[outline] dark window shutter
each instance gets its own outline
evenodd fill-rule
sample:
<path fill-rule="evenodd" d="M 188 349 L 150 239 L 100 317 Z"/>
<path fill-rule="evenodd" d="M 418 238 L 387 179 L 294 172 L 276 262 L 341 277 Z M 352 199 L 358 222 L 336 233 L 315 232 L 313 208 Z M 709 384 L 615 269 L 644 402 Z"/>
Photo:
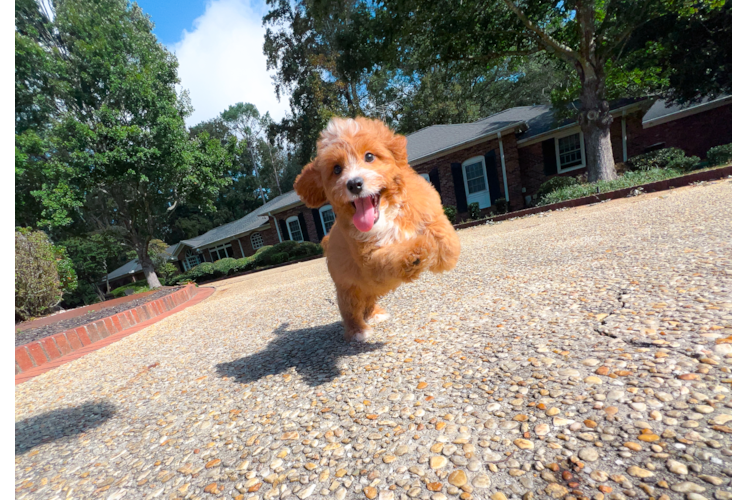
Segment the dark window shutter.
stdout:
<path fill-rule="evenodd" d="M 434 187 L 437 192 L 441 195 L 440 183 L 439 176 L 439 172 L 438 167 L 436 167 L 429 171 L 429 175 L 430 181 Z"/>
<path fill-rule="evenodd" d="M 467 212 L 467 200 L 462 169 L 462 165 L 459 163 L 451 163 L 451 169 L 456 199 L 456 208 L 458 212 Z"/>
<path fill-rule="evenodd" d="M 318 209 L 312 209 L 312 213 L 316 231 L 319 242 L 324 238 L 324 232 L 320 214 Z"/>
<path fill-rule="evenodd" d="M 282 241 L 286 241 L 290 240 L 286 223 L 284 219 L 278 219 L 278 224 L 280 225 L 282 236 Z"/>
<path fill-rule="evenodd" d="M 486 166 L 486 171 L 491 205 L 493 205 L 497 199 L 502 198 L 502 185 L 499 177 L 496 158 L 496 154 L 495 150 L 491 150 L 484 155 Z"/>
<path fill-rule="evenodd" d="M 298 215 L 298 218 L 302 234 L 303 240 L 306 241 L 310 241 L 307 229 L 307 227 L 305 219 L 304 214 L 300 212 Z"/>
<path fill-rule="evenodd" d="M 542 142 L 542 146 L 544 166 L 544 174 L 548 176 L 554 175 L 558 173 L 557 167 L 555 143 L 555 139 L 552 138 Z"/>

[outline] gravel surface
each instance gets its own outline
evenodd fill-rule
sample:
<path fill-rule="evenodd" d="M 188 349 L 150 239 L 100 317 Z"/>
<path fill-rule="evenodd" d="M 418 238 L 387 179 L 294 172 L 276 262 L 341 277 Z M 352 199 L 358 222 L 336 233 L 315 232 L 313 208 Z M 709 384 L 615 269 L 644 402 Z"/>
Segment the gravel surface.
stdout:
<path fill-rule="evenodd" d="M 16 386 L 16 498 L 86 498 L 335 499 L 502 499 L 591 498 L 725 499 L 732 497 L 731 286 L 731 180 L 662 192 L 459 231 L 464 250 L 456 270 L 442 276 L 429 275 L 396 291 L 381 303 L 392 315 L 366 344 L 344 344 L 332 284 L 323 261 L 313 261 L 222 282 L 211 298 L 103 349 Z"/>
<path fill-rule="evenodd" d="M 67 319 L 62 319 L 57 322 L 39 327 L 25 330 L 17 333 L 15 339 L 15 346 L 17 347 L 43 338 L 52 335 L 108 317 L 133 308 L 177 291 L 181 287 L 165 288 L 147 296 L 114 306 L 99 310 L 90 312 L 79 316 Z"/>

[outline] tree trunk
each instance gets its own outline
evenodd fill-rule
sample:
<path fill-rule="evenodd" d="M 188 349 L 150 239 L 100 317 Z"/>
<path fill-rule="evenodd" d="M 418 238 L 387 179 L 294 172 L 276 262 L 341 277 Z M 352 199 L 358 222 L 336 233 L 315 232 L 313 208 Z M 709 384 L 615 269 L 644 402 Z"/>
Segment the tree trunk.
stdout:
<path fill-rule="evenodd" d="M 152 262 L 148 258 L 148 262 L 140 261 L 144 273 L 149 287 L 153 289 L 160 288 L 161 284 L 155 272 Z"/>
<path fill-rule="evenodd" d="M 160 288 L 161 284 L 155 272 L 155 269 L 152 260 L 148 254 L 149 240 L 141 244 L 136 244 L 136 251 L 138 255 L 138 259 L 147 281 L 149 287 L 153 289 Z"/>
<path fill-rule="evenodd" d="M 616 178 L 615 165 L 610 138 L 610 127 L 613 120 L 610 114 L 608 102 L 604 98 L 604 76 L 597 73 L 590 63 L 579 71 L 582 82 L 582 91 L 580 101 L 581 107 L 578 119 L 583 132 L 588 174 L 588 182 L 595 182 L 603 180 L 612 180 Z"/>

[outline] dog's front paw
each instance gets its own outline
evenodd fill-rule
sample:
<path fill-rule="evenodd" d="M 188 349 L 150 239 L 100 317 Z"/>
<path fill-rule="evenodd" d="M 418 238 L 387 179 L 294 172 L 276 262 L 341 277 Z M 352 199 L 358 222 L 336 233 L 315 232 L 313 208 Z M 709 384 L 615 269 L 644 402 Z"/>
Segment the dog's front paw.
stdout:
<path fill-rule="evenodd" d="M 371 337 L 372 333 L 372 329 L 368 328 L 361 328 L 363 329 L 358 329 L 350 332 L 346 335 L 346 339 L 350 342 L 364 342 Z"/>

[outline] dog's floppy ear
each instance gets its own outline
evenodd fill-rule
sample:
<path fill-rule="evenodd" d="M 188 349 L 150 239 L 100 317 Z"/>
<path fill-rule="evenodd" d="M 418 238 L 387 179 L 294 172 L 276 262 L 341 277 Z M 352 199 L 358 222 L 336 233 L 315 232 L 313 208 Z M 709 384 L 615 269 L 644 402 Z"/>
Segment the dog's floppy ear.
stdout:
<path fill-rule="evenodd" d="M 389 142 L 389 148 L 392 153 L 396 163 L 399 167 L 404 167 L 408 165 L 407 152 L 407 140 L 405 136 L 397 134 L 393 134 L 392 138 Z"/>
<path fill-rule="evenodd" d="M 302 171 L 297 177 L 294 183 L 294 189 L 304 203 L 311 208 L 318 208 L 323 205 L 327 201 L 325 192 L 323 187 L 321 174 L 313 161 L 304 167 Z"/>

